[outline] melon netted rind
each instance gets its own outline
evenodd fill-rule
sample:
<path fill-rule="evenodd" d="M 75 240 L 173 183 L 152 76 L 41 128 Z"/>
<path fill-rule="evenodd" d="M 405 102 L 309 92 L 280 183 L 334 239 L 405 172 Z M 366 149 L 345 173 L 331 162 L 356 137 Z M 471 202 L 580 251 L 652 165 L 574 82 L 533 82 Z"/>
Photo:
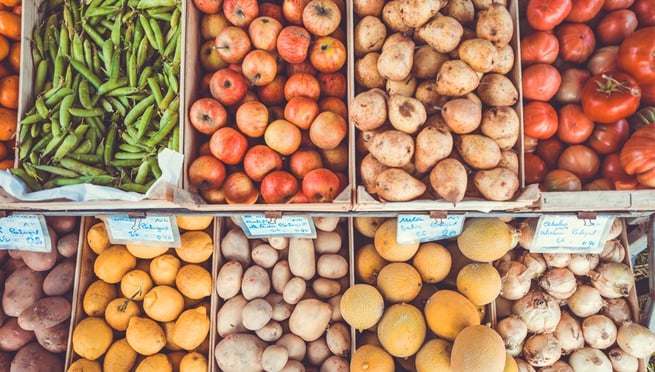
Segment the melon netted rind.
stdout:
<path fill-rule="evenodd" d="M 451 370 L 456 371 L 479 372 L 503 372 L 506 361 L 506 353 L 504 344 L 502 338 L 496 331 L 489 327 L 484 325 L 473 325 L 463 329 L 454 340 L 451 355 Z"/>
<path fill-rule="evenodd" d="M 383 348 L 391 355 L 398 358 L 407 358 L 415 354 L 424 343 L 427 332 L 426 323 L 422 312 L 416 307 L 410 304 L 402 303 L 392 305 L 386 309 L 382 317 L 377 325 L 377 330 L 378 338 Z"/>
<path fill-rule="evenodd" d="M 473 261 L 482 262 L 492 262 L 500 258 L 506 253 L 517 245 L 519 234 L 515 228 L 497 218 L 475 218 L 469 220 L 464 226 L 462 232 L 457 238 L 457 244 L 462 254 Z"/>
<path fill-rule="evenodd" d="M 443 289 L 436 291 L 428 300 L 424 309 L 425 316 L 429 329 L 433 332 L 440 338 L 451 341 L 456 337 L 461 330 L 471 325 L 479 325 L 481 321 L 479 312 L 475 306 L 463 295 L 456 291 Z"/>
<path fill-rule="evenodd" d="M 340 303 L 340 311 L 345 322 L 357 330 L 361 331 L 375 326 L 383 315 L 384 309 L 384 300 L 378 289 L 371 285 L 367 284 L 356 284 L 346 289 L 342 296 Z"/>

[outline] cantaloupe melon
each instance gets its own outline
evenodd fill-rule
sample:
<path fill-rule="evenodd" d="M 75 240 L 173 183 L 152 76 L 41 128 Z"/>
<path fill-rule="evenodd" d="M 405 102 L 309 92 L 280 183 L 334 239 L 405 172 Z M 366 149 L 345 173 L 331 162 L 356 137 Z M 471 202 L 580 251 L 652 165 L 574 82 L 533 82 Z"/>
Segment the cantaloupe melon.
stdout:
<path fill-rule="evenodd" d="M 378 289 L 368 284 L 356 284 L 346 289 L 341 298 L 340 307 L 340 311 L 343 318 L 349 325 L 359 331 L 370 328 L 376 325 L 382 316 L 384 311 L 384 300 Z"/>
<path fill-rule="evenodd" d="M 457 290 L 465 296 L 475 305 L 485 305 L 495 300 L 499 295 L 502 287 L 500 275 L 494 266 L 488 263 L 472 263 L 463 267 L 458 274 L 456 281 Z"/>
<path fill-rule="evenodd" d="M 474 304 L 463 295 L 455 291 L 449 290 L 437 290 L 429 299 L 425 307 L 424 312 L 428 327 L 439 337 L 450 341 L 454 340 L 458 333 L 463 329 L 471 325 L 479 325 L 481 322 L 479 313 Z"/>
<path fill-rule="evenodd" d="M 402 262 L 393 262 L 384 266 L 380 271 L 377 280 L 377 287 L 385 300 L 392 303 L 403 302 L 410 302 L 416 298 L 420 291 L 422 286 L 422 280 L 420 275 L 416 269 L 410 264 Z"/>
<path fill-rule="evenodd" d="M 382 348 L 375 345 L 366 344 L 359 347 L 352 353 L 350 364 L 350 372 L 392 372 L 395 370 L 394 361 L 391 355 Z"/>
<path fill-rule="evenodd" d="M 519 372 L 519 368 L 517 363 L 513 357 L 507 353 L 506 352 L 506 357 L 505 364 L 503 372 Z"/>
<path fill-rule="evenodd" d="M 492 217 L 476 218 L 468 219 L 463 228 L 461 233 L 457 238 L 457 244 L 463 255 L 474 261 L 483 262 L 491 262 L 500 258 L 511 249 L 517 245 L 520 234 L 519 231 L 508 224 L 497 218 Z"/>
<path fill-rule="evenodd" d="M 450 356 L 452 347 L 452 343 L 441 339 L 431 339 L 425 343 L 417 353 L 415 357 L 415 363 L 417 372 L 432 372 L 436 371 L 445 372 L 450 372 Z"/>
<path fill-rule="evenodd" d="M 418 250 L 412 260 L 412 264 L 420 274 L 424 282 L 429 283 L 436 283 L 441 281 L 447 276 L 451 269 L 452 263 L 452 258 L 450 253 L 447 248 L 440 244 L 435 242 L 421 243 Z"/>
<path fill-rule="evenodd" d="M 372 243 L 368 243 L 356 250 L 354 259 L 355 259 L 354 265 L 355 275 L 358 280 L 368 284 L 375 285 L 377 281 L 377 277 L 379 272 L 388 262 L 383 258 L 379 254 Z"/>
<path fill-rule="evenodd" d="M 399 244 L 397 241 L 397 218 L 387 220 L 381 224 L 375 232 L 374 241 L 374 245 L 379 254 L 387 261 L 398 262 L 408 261 L 413 257 L 419 248 L 420 243 Z"/>
<path fill-rule="evenodd" d="M 453 343 L 451 354 L 450 364 L 453 371 L 479 372 L 503 372 L 506 364 L 506 353 L 503 341 L 501 337 L 496 331 L 489 327 L 484 325 L 472 325 L 465 328 L 458 334 Z"/>
<path fill-rule="evenodd" d="M 410 304 L 400 303 L 392 305 L 386 309 L 377 326 L 377 331 L 378 337 L 383 348 L 391 355 L 400 358 L 406 358 L 415 354 L 423 344 L 427 332 L 425 320 L 421 310 Z"/>

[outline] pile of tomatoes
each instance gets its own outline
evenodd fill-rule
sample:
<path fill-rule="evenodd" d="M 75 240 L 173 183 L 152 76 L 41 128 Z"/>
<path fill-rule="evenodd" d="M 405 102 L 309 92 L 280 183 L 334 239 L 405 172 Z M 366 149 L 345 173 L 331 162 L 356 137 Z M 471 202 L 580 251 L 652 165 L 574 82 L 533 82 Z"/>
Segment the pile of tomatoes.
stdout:
<path fill-rule="evenodd" d="M 21 45 L 21 14 L 22 8 L 20 0 L 0 0 L 0 170 L 5 170 L 13 167 L 14 163 L 13 156 L 14 143 L 17 127 L 17 112 L 19 92 L 19 80 Z"/>
<path fill-rule="evenodd" d="M 523 95 L 525 178 L 527 184 L 539 183 L 544 191 L 625 190 L 655 187 L 655 126 L 647 125 L 655 122 L 655 24 L 655 0 L 529 0 L 521 2 L 521 54 Z"/>

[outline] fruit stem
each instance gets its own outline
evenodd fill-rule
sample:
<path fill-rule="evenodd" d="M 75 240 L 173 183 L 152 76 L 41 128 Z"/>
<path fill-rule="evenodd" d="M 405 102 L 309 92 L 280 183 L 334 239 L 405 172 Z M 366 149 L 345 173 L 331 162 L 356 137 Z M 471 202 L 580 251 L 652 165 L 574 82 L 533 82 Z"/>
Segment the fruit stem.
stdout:
<path fill-rule="evenodd" d="M 620 81 L 616 79 L 610 75 L 602 73 L 602 78 L 605 81 L 596 81 L 597 86 L 599 92 L 609 95 L 616 92 L 626 93 L 635 96 L 640 96 L 640 90 L 636 88 L 628 86 L 630 82 L 626 81 Z"/>

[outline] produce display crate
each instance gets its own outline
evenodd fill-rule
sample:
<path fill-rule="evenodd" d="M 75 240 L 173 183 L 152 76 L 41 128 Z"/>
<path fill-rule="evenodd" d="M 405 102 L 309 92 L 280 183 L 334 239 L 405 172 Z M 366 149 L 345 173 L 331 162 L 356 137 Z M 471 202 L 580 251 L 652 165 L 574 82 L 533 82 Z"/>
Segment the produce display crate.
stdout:
<path fill-rule="evenodd" d="M 35 39 L 32 34 L 40 24 L 46 20 L 45 9 L 50 2 L 39 0 L 27 0 L 22 2 L 22 42 L 24 46 L 21 51 L 22 70 L 20 78 L 18 114 L 19 125 L 17 131 L 17 144 L 15 150 L 15 162 L 14 167 L 18 169 L 22 161 L 18 158 L 22 147 L 21 142 L 18 138 L 21 128 L 20 121 L 25 118 L 30 108 L 34 107 L 37 97 L 42 92 L 35 92 L 35 86 L 38 75 L 37 67 L 35 61 Z M 178 152 L 182 153 L 182 145 L 185 141 L 185 137 L 182 122 L 184 111 L 182 101 L 184 97 L 184 78 L 185 64 L 183 60 L 183 56 L 180 56 L 179 71 L 175 72 L 171 72 L 171 75 L 177 73 L 178 79 L 173 84 L 177 85 L 175 93 L 167 98 L 174 97 L 169 101 L 171 108 L 169 118 L 174 118 L 170 121 L 172 130 L 169 135 L 175 131 L 177 136 L 178 144 L 177 143 Z M 146 150 L 150 152 L 148 157 L 154 157 L 155 161 L 162 168 L 169 167 L 173 172 L 164 169 L 166 180 L 177 179 L 179 184 L 172 184 L 168 182 L 159 183 L 149 190 L 148 198 L 157 200 L 159 202 L 172 202 L 176 197 L 176 189 L 181 189 L 182 183 L 181 177 L 174 176 L 170 177 L 170 173 L 176 173 L 174 162 L 170 159 L 181 159 L 181 154 L 173 152 L 163 159 L 169 160 L 167 164 L 158 161 L 152 150 Z M 90 193 L 93 190 L 86 190 L 78 193 L 72 192 L 69 199 L 67 193 L 57 194 L 57 196 L 40 195 L 35 200 L 26 195 L 32 191 L 29 185 L 25 191 L 26 196 L 25 199 L 21 199 L 21 194 L 15 202 L 20 203 L 24 200 L 28 202 L 32 202 L 36 201 L 48 206 L 50 201 L 55 200 L 55 203 L 51 208 L 56 209 L 62 208 L 56 202 L 68 200 L 78 200 L 80 194 Z M 98 191 L 93 195 L 92 200 L 110 200 L 120 209 L 122 199 L 129 200 L 133 200 L 134 194 L 131 198 L 122 194 L 123 190 L 119 190 L 117 187 L 109 186 L 104 194 Z M 125 130 L 121 128 L 122 119 L 135 104 L 139 100 L 134 100 L 134 102 L 130 102 L 128 106 L 123 106 L 126 108 L 124 112 L 115 107 L 113 112 L 120 114 L 119 120 L 112 119 L 117 122 L 119 129 L 116 135 L 116 143 L 114 147 L 114 152 L 122 151 L 117 145 L 127 143 L 121 137 L 121 133 Z M 186 25 L 184 21 L 186 10 L 186 3 L 182 2 L 180 7 L 181 11 L 180 21 L 177 27 L 180 39 L 184 40 L 186 29 Z M 99 56 L 98 60 L 93 62 L 102 64 L 102 50 L 96 43 L 100 41 L 92 41 L 85 47 L 92 52 L 91 54 Z M 139 0 L 130 1 L 130 2 L 135 11 L 137 15 L 147 12 L 146 8 L 137 10 Z M 141 94 L 146 91 L 128 87 L 123 89 L 129 94 Z M 154 134 L 155 129 L 152 125 L 146 132 L 139 143 L 143 144 L 145 139 L 150 135 Z M 165 110 L 155 107 L 152 117 L 159 121 L 159 117 Z M 94 108 L 100 107 L 107 112 L 110 108 L 101 105 L 98 101 L 92 102 Z M 109 132 L 110 123 L 107 122 L 97 121 L 105 126 L 105 131 Z M 146 189 L 142 187 L 137 189 L 131 190 L 143 195 Z M 160 86 L 162 95 L 166 94 L 168 86 Z M 121 62 L 121 66 L 128 64 L 126 52 L 122 56 L 126 60 Z M 179 101 L 179 110 L 174 110 L 174 102 Z M 137 74 L 142 74 L 145 64 L 137 70 Z M 90 82 L 90 91 L 93 95 L 96 91 Z M 79 103 L 75 103 L 74 108 L 83 109 Z M 58 111 L 55 106 L 51 114 L 56 115 Z M 149 180 L 162 177 L 154 175 L 148 178 Z M 170 7 L 167 15 L 171 15 L 174 7 Z M 104 181 L 94 181 L 99 185 L 106 184 Z M 96 73 L 102 82 L 106 82 L 100 74 Z M 48 188 L 48 190 L 55 190 L 59 191 L 60 187 Z M 101 166 L 98 164 L 92 164 L 90 161 L 86 163 L 93 166 Z M 46 49 L 45 54 L 49 53 L 47 44 L 44 45 Z M 163 42 L 169 41 L 168 36 L 164 35 L 165 39 Z M 82 198 L 81 206 L 88 199 Z M 75 127 L 71 127 L 68 132 L 71 133 Z M 65 55 L 57 50 L 54 51 L 58 54 Z M 132 167 L 139 166 L 135 163 L 130 165 Z M 87 17 L 84 13 L 78 17 Z M 70 57 L 64 57 L 64 60 L 70 60 Z M 83 23 L 87 26 L 86 19 L 79 25 Z M 183 42 L 179 47 L 184 49 Z M 72 47 L 69 55 L 74 52 Z M 140 23 L 137 16 L 136 23 Z M 119 73 L 126 74 L 126 70 Z M 145 185 L 152 185 L 151 181 Z M 94 204 L 90 208 L 97 208 Z M 101 147 L 101 142 L 96 148 Z M 87 38 L 93 38 L 93 36 L 87 36 Z M 135 119 L 141 119 L 140 115 Z M 83 142 L 79 139 L 78 144 Z M 112 95 L 117 97 L 118 93 Z M 175 44 L 172 41 L 168 44 Z M 105 114 L 108 120 L 109 115 Z M 149 89 L 146 85 L 144 89 Z M 33 146 L 35 141 L 31 141 Z M 71 41 L 71 47 L 74 42 Z M 110 99 L 116 97 L 107 97 Z M 150 94 L 150 90 L 146 90 Z M 77 100 L 77 92 L 75 92 Z M 177 118 L 173 117 L 177 114 Z M 162 146 L 159 150 L 163 150 Z M 74 31 L 70 30 L 71 34 Z M 170 68 L 175 70 L 175 67 Z M 89 122 L 84 123 L 89 125 Z M 141 200 L 144 200 L 142 195 Z M 130 22 L 131 25 L 135 24 Z"/>
<path fill-rule="evenodd" d="M 81 357 L 73 349 L 72 335 L 77 324 L 82 320 L 88 317 L 83 308 L 84 295 L 90 284 L 98 279 L 94 273 L 94 263 L 98 255 L 92 251 L 88 244 L 87 233 L 92 226 L 101 221 L 94 217 L 83 217 L 80 233 L 80 248 L 78 252 L 78 267 L 73 299 L 73 305 L 71 323 L 71 336 L 68 349 L 66 363 L 66 368 Z M 215 310 L 218 300 L 213 289 L 211 295 L 203 300 L 185 300 L 185 310 L 209 301 L 209 308 L 210 330 L 205 341 L 197 349 L 200 353 L 204 347 L 208 352 L 204 354 L 210 366 L 213 359 L 213 348 L 214 340 L 212 331 L 215 326 Z M 212 223 L 203 231 L 210 235 L 214 243 L 214 252 L 208 260 L 198 264 L 212 273 L 212 289 L 220 261 L 217 245 L 220 228 L 220 220 L 214 217 Z M 137 259 L 136 269 L 141 268 L 147 270 L 148 259 Z M 113 330 L 113 342 L 125 337 L 125 332 Z M 142 307 L 141 301 L 139 301 L 140 316 L 147 317 Z M 144 358 L 138 354 L 134 367 Z M 118 291 L 118 296 L 121 297 L 120 288 L 120 283 L 115 284 Z M 175 255 L 175 248 L 169 248 L 168 253 Z M 165 347 L 159 353 L 173 352 Z M 101 357 L 98 361 L 103 362 Z"/>
<path fill-rule="evenodd" d="M 345 172 L 349 183 L 337 197 L 331 203 L 306 203 L 264 204 L 261 198 L 254 204 L 230 204 L 224 203 L 208 204 L 199 194 L 199 190 L 189 182 L 188 169 L 193 160 L 199 156 L 201 143 L 207 141 L 209 137 L 198 132 L 191 126 L 189 118 L 189 109 L 196 99 L 200 98 L 202 71 L 199 60 L 199 53 L 202 40 L 199 28 L 201 18 L 203 13 L 193 6 L 192 1 L 187 0 L 186 15 L 187 29 L 185 41 L 186 51 L 184 58 L 186 68 L 184 77 L 186 86 L 184 101 L 184 130 L 186 139 L 184 143 L 184 176 L 183 188 L 195 196 L 195 198 L 180 204 L 184 208 L 206 212 L 237 211 L 302 211 L 331 212 L 343 212 L 352 210 L 354 186 L 353 170 L 354 158 L 354 129 L 349 125 L 346 141 L 348 145 L 349 169 Z M 352 2 L 346 1 L 347 13 L 342 15 L 342 25 L 345 29 L 347 36 L 347 48 L 352 42 Z M 351 65 L 347 60 L 345 74 L 348 82 L 347 90 L 351 92 L 353 88 L 352 69 Z M 238 170 L 238 167 L 231 167 L 226 165 L 228 176 L 232 170 Z M 249 139 L 250 146 L 258 142 L 257 140 Z M 350 104 L 350 95 L 348 95 L 346 104 Z M 352 59 L 349 54 L 347 59 Z"/>

